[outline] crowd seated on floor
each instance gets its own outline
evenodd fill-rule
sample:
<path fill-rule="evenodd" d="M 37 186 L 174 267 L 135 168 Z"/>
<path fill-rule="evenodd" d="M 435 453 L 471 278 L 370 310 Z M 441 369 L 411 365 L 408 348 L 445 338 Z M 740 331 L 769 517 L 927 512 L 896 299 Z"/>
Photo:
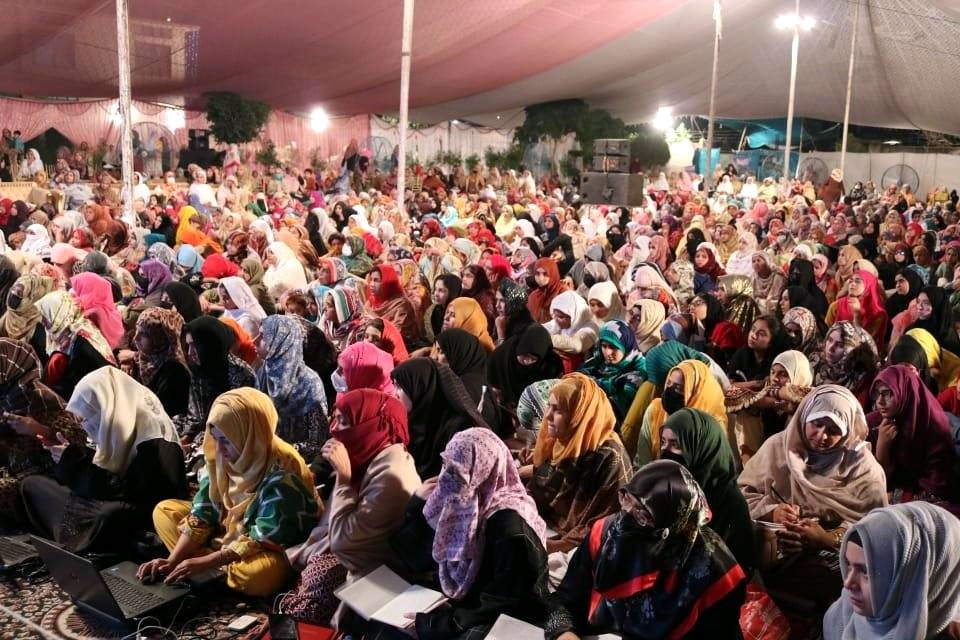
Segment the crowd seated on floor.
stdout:
<path fill-rule="evenodd" d="M 0 201 L 0 527 L 42 536 L 79 555 L 109 550 L 137 561 L 141 578 L 177 583 L 215 567 L 224 570 L 226 587 L 284 614 L 361 638 L 482 639 L 502 615 L 540 627 L 550 640 L 612 632 L 624 638 L 786 638 L 793 620 L 813 619 L 826 638 L 960 638 L 960 503 L 957 453 L 960 429 L 960 197 L 939 186 L 922 200 L 908 188 L 846 185 L 837 170 L 826 183 L 760 181 L 723 167 L 706 181 L 687 171 L 652 176 L 641 207 L 584 204 L 574 187 L 523 169 L 415 170 L 412 190 L 396 193 L 396 176 L 373 169 L 353 142 L 329 170 L 247 166 L 189 167 L 189 186 L 138 179 L 127 215 L 109 179 L 79 190 L 69 168 L 58 206 L 45 197 Z M 416 613 L 406 630 L 365 619 L 341 601 L 336 592 L 383 566 L 446 597 L 442 606 Z"/>

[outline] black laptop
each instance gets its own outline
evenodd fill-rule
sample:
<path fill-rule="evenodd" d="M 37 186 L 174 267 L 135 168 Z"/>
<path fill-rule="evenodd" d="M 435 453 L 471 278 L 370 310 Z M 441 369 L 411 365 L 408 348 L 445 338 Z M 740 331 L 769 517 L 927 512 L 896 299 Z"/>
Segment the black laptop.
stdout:
<path fill-rule="evenodd" d="M 100 570 L 89 560 L 70 552 L 51 541 L 34 536 L 29 537 L 53 579 L 69 596 L 78 607 L 122 624 L 130 622 L 148 615 L 156 615 L 157 611 L 184 597 L 191 590 L 187 585 L 145 584 L 137 578 L 137 564 L 127 561 Z"/>
<path fill-rule="evenodd" d="M 17 535 L 15 536 L 4 536 L 0 537 L 0 569 L 11 569 L 38 557 L 38 553 L 31 543 L 29 535 Z"/>

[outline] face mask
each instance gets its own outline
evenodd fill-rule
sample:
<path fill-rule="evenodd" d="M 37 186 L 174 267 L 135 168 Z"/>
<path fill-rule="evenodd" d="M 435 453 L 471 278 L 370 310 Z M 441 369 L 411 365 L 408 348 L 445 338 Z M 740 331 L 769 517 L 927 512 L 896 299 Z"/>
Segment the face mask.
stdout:
<path fill-rule="evenodd" d="M 9 292 L 7 299 L 7 308 L 17 310 L 22 301 L 22 297 L 14 294 L 13 292 Z"/>
<path fill-rule="evenodd" d="M 671 460 L 678 463 L 678 464 L 685 465 L 685 460 L 683 455 L 667 450 L 662 450 L 660 454 L 660 459 L 665 460 Z"/>
<path fill-rule="evenodd" d="M 672 414 L 685 407 L 685 400 L 682 393 L 672 388 L 666 388 L 663 392 L 661 399 L 662 405 L 664 409 L 668 414 Z"/>
<path fill-rule="evenodd" d="M 172 309 L 174 306 L 173 302 L 169 300 L 162 300 L 159 304 L 160 307 L 166 309 Z"/>
<path fill-rule="evenodd" d="M 144 276 L 138 272 L 134 272 L 132 275 L 134 280 L 141 291 L 146 291 L 149 284 L 149 280 Z"/>
<path fill-rule="evenodd" d="M 331 373 L 331 382 L 334 390 L 340 393 L 344 393 L 350 390 L 349 389 L 346 380 L 342 375 L 339 369 L 338 369 Z"/>
<path fill-rule="evenodd" d="M 166 180 L 167 184 L 174 184 L 175 182 L 175 178 L 171 176 L 172 177 L 167 177 Z"/>
<path fill-rule="evenodd" d="M 349 257 L 352 256 L 352 247 L 348 244 L 344 244 L 341 251 L 343 256 Z"/>

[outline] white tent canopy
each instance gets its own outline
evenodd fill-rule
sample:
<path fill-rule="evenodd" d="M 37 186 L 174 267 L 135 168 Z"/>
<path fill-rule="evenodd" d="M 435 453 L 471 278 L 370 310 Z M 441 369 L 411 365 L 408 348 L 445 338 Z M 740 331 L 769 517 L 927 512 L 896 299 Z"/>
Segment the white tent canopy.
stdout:
<path fill-rule="evenodd" d="M 843 119 L 850 41 L 856 9 L 860 3 L 859 31 L 850 121 L 858 124 L 960 133 L 960 50 L 960 0 L 801 0 L 801 14 L 816 18 L 815 28 L 801 35 L 797 84 L 796 115 L 838 121 Z M 659 107 L 671 107 L 675 114 L 704 114 L 708 112 L 713 36 L 713 0 L 687 0 L 663 16 L 630 33 L 546 71 L 496 89 L 449 102 L 411 110 L 412 118 L 430 121 L 459 117 L 494 126 L 516 126 L 522 119 L 523 105 L 564 98 L 581 98 L 630 122 L 650 120 Z M 722 32 L 717 99 L 717 117 L 742 118 L 782 117 L 786 113 L 790 62 L 790 32 L 778 30 L 773 24 L 777 16 L 795 9 L 791 0 L 722 0 Z"/>

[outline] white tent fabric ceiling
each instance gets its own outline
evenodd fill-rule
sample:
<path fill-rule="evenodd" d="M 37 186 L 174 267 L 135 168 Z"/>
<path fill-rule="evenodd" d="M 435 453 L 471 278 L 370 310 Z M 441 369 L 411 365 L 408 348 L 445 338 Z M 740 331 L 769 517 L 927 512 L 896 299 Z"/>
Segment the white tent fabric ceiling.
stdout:
<path fill-rule="evenodd" d="M 850 121 L 858 124 L 896 128 L 913 128 L 960 134 L 960 44 L 960 0 L 801 0 L 801 14 L 816 17 L 816 27 L 800 37 L 795 115 L 837 121 L 843 120 L 851 32 L 859 3 L 859 26 Z M 427 121 L 460 116 L 488 125 L 516 123 L 518 109 L 523 105 L 561 98 L 582 98 L 630 122 L 649 120 L 659 107 L 670 107 L 677 115 L 708 113 L 713 41 L 713 0 L 688 0 L 661 18 L 564 64 L 518 82 L 488 92 L 414 111 L 413 116 Z M 740 118 L 783 117 L 787 111 L 791 33 L 774 28 L 775 17 L 795 8 L 791 0 L 722 0 L 722 29 L 716 111 L 719 117 Z"/>
<path fill-rule="evenodd" d="M 411 117 L 427 123 L 460 118 L 499 128 L 517 126 L 524 105 L 564 98 L 582 98 L 630 122 L 649 120 L 659 107 L 671 107 L 677 115 L 708 113 L 714 24 L 712 0 L 416 0 L 411 79 Z M 199 107 L 206 91 L 225 90 L 270 102 L 273 107 L 303 113 L 320 104 L 332 115 L 396 112 L 398 107 L 401 0 L 206 0 L 130 2 L 134 97 Z M 843 119 L 848 57 L 855 13 L 859 6 L 859 33 L 851 121 L 860 124 L 960 134 L 960 0 L 801 0 L 801 14 L 816 17 L 816 27 L 801 36 L 796 115 L 833 120 Z M 18 0 L 0 0 L 6 20 L 0 27 L 0 92 L 38 96 L 111 98 L 116 96 L 116 36 L 113 0 L 69 0 L 33 4 Z M 774 28 L 776 15 L 794 10 L 794 0 L 722 0 L 723 25 L 716 113 L 727 118 L 784 117 L 787 105 L 791 33 Z"/>

